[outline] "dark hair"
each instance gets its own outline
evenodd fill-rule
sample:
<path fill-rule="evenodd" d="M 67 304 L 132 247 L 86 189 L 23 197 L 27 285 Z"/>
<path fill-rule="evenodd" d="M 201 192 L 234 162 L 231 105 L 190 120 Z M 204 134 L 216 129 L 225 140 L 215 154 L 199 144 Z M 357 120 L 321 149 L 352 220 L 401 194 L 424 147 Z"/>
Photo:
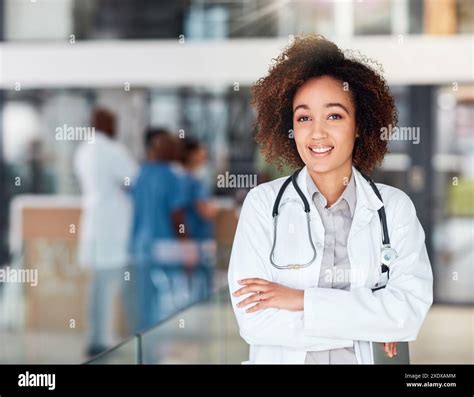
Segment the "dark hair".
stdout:
<path fill-rule="evenodd" d="M 193 137 L 186 137 L 186 138 L 182 140 L 182 151 L 181 162 L 182 164 L 186 164 L 189 159 L 189 156 L 195 151 L 201 148 L 202 147 L 202 143 L 197 139 Z"/>
<path fill-rule="evenodd" d="M 114 135 L 116 126 L 116 118 L 113 112 L 109 110 L 104 108 L 99 107 L 95 108 L 92 114 L 91 121 L 92 127 L 98 130 L 106 133 L 110 135 Z"/>
<path fill-rule="evenodd" d="M 145 148 L 149 148 L 153 139 L 161 135 L 169 135 L 169 131 L 167 129 L 160 127 L 156 128 L 150 128 L 146 131 L 144 141 Z"/>
<path fill-rule="evenodd" d="M 386 82 L 381 74 L 382 69 L 380 65 L 361 55 L 345 54 L 333 43 L 318 35 L 310 34 L 296 37 L 274 61 L 267 76 L 259 79 L 252 88 L 253 98 L 252 103 L 257 110 L 256 129 L 256 139 L 267 161 L 274 163 L 280 168 L 285 164 L 296 168 L 304 165 L 298 153 L 294 139 L 289 139 L 293 121 L 292 103 L 296 91 L 308 80 L 314 77 L 329 76 L 347 84 L 348 90 L 352 95 L 356 110 L 356 123 L 359 136 L 355 142 L 353 152 L 353 164 L 363 172 L 370 173 L 377 164 L 381 163 L 387 150 L 387 141 L 380 137 L 382 127 L 395 126 L 398 119 L 393 97 Z"/>

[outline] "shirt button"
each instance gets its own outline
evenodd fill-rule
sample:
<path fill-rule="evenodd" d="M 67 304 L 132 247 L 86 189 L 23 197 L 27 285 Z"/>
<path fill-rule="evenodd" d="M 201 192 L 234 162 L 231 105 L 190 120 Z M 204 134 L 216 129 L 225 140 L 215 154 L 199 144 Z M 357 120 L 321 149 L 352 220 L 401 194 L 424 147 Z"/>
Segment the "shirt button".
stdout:
<path fill-rule="evenodd" d="M 318 244 L 316 244 L 318 248 L 322 248 L 323 247 L 322 243 L 318 242 L 316 243 Z"/>

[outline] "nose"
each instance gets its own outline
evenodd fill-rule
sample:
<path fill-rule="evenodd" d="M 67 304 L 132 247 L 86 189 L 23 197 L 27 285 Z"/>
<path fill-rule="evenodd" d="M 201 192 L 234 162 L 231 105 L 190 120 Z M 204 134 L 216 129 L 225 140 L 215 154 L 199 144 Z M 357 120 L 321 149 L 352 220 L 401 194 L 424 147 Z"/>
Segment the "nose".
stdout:
<path fill-rule="evenodd" d="M 311 139 L 316 140 L 324 139 L 328 137 L 328 134 L 325 127 L 323 122 L 314 120 L 313 127 L 311 134 Z"/>

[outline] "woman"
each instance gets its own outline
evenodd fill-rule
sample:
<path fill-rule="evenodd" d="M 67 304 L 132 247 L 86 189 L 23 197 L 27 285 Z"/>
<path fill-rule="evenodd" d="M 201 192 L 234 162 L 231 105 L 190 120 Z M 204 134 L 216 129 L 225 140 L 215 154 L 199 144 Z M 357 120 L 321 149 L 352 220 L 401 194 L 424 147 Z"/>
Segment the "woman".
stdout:
<path fill-rule="evenodd" d="M 396 354 L 396 341 L 414 341 L 432 302 L 432 273 L 424 242 L 424 234 L 409 196 L 394 187 L 378 184 L 373 187 L 365 177 L 383 160 L 389 142 L 381 136 L 381 128 L 396 125 L 397 117 L 394 101 L 384 80 L 367 62 L 344 54 L 334 44 L 319 36 L 309 35 L 298 38 L 276 59 L 267 76 L 258 80 L 253 90 L 257 119 L 257 141 L 267 159 L 281 165 L 286 163 L 302 170 L 295 176 L 295 184 L 289 181 L 277 207 L 278 221 L 274 230 L 274 203 L 287 177 L 260 185 L 249 192 L 243 205 L 232 250 L 228 277 L 232 301 L 242 336 L 250 346 L 250 363 L 324 363 L 328 364 L 373 363 L 371 342 L 384 342 L 388 356 Z M 382 256 L 382 223 L 378 213 L 383 208 L 386 215 L 387 230 L 393 250 Z M 306 199 L 309 212 L 305 212 L 298 188 Z"/>

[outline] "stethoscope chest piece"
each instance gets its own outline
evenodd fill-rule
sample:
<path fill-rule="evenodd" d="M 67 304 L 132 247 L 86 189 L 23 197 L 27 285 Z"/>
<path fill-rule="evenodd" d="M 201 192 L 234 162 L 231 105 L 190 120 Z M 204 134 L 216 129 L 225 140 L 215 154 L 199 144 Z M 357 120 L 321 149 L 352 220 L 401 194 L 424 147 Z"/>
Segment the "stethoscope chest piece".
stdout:
<path fill-rule="evenodd" d="M 394 249 L 389 246 L 384 246 L 381 251 L 381 262 L 385 265 L 389 267 L 397 257 L 397 253 Z"/>

